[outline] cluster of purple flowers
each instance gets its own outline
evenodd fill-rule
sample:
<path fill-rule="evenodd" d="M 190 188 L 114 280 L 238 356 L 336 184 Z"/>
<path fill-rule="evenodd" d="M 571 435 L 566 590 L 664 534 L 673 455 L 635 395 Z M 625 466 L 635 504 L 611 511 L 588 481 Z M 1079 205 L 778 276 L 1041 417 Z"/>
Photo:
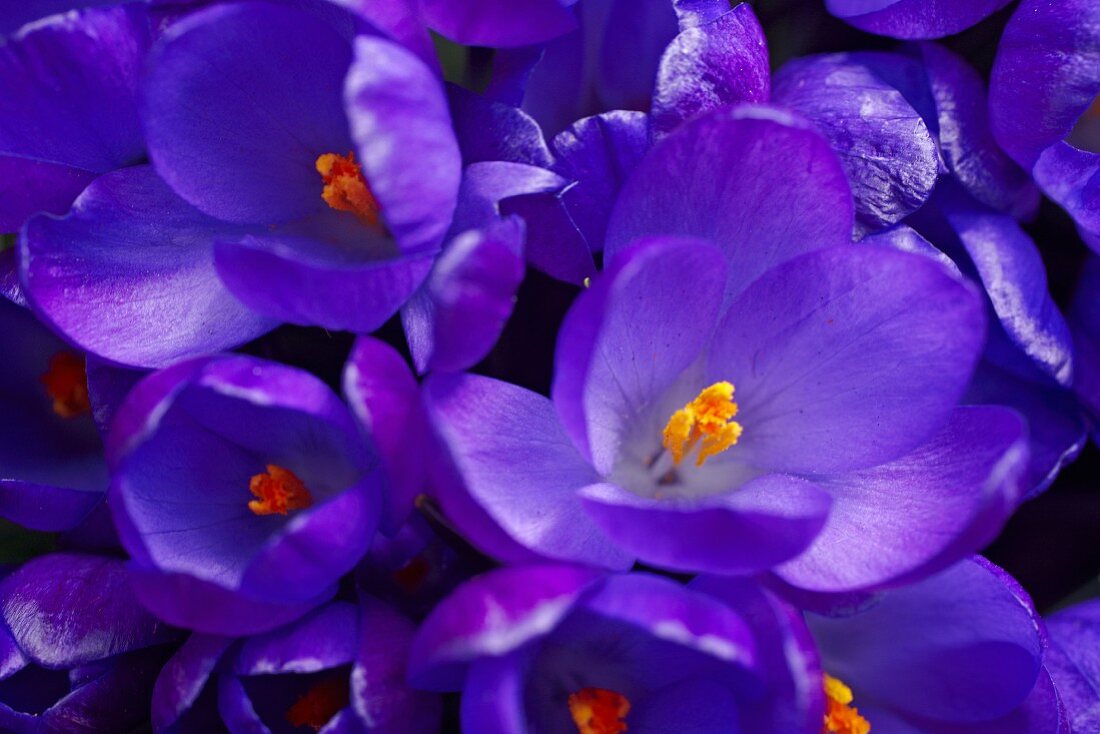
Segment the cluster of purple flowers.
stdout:
<path fill-rule="evenodd" d="M 788 0 L 777 15 L 807 11 L 833 31 L 807 55 L 761 7 L 712 0 L 23 0 L 0 10 L 0 518 L 18 551 L 0 558 L 0 731 L 22 734 L 305 734 L 1097 734 L 1100 730 L 1100 600 L 1041 610 L 1010 574 L 979 554 L 1100 435 L 1100 2 L 1082 0 Z M 1040 205 L 1062 221 L 1056 242 L 1032 239 Z M 1065 283 L 1046 277 L 1051 250 L 1074 262 Z M 976 51 L 945 37 L 993 29 Z"/>

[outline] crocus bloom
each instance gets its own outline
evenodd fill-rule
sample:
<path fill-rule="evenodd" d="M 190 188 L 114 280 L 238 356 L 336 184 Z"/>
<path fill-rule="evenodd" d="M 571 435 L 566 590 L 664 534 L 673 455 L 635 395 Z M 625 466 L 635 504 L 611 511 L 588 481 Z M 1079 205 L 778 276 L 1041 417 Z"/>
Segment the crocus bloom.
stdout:
<path fill-rule="evenodd" d="M 445 513 L 472 541 L 495 556 L 514 561 L 540 556 L 623 568 L 637 559 L 685 571 L 749 572 L 773 569 L 794 585 L 823 592 L 892 585 L 943 566 L 987 541 L 1019 498 L 1018 478 L 1026 457 L 1022 422 L 1013 412 L 998 408 L 956 408 L 984 342 L 983 306 L 977 290 L 931 258 L 850 244 L 852 212 L 842 170 L 824 140 L 795 118 L 770 108 L 740 107 L 706 115 L 672 133 L 643 160 L 619 197 L 609 225 L 607 268 L 575 302 L 559 333 L 552 400 L 504 383 L 470 375 L 430 378 L 425 401 L 451 457 L 438 466 L 437 490 Z"/>
<path fill-rule="evenodd" d="M 152 50 L 143 81 L 141 115 L 152 165 L 120 170 L 90 188 L 69 217 L 33 219 L 21 237 L 23 277 L 33 304 L 61 331 L 96 355 L 117 363 L 152 367 L 241 344 L 282 321 L 367 332 L 390 318 L 427 275 L 452 219 L 459 181 L 459 158 L 440 81 L 414 53 L 379 35 L 360 17 L 319 0 L 297 7 L 265 2 L 222 4 L 204 8 L 171 25 Z M 136 231 L 145 242 L 119 249 Z"/>
<path fill-rule="evenodd" d="M 1095 731 L 1100 724 L 1100 666 L 1097 661 L 1097 655 L 1100 631 L 1100 601 L 1093 599 L 1062 610 L 1045 619 L 1050 641 L 1044 663 L 1053 679 L 1074 732 Z"/>
<path fill-rule="evenodd" d="M 1095 100 L 1100 93 L 1100 76 L 1096 72 L 1096 57 L 1100 50 L 1100 7 L 1089 0 L 1024 0 L 1016 10 L 1002 35 L 990 80 L 989 106 L 994 135 L 1003 148 L 1022 166 L 1033 173 L 1038 185 L 1073 217 L 1084 239 L 1094 248 L 1100 249 L 1100 145 L 1094 133 L 1088 132 L 1089 120 L 1096 117 Z"/>
<path fill-rule="evenodd" d="M 155 674 L 170 652 L 164 647 L 179 634 L 142 608 L 130 588 L 124 562 L 120 560 L 59 552 L 34 559 L 7 576 L 0 585 L 0 724 L 4 731 L 19 734 L 46 732 L 112 732 L 131 731 L 148 721 L 150 695 Z"/>
<path fill-rule="evenodd" d="M 821 654 L 821 667 L 835 682 L 827 686 L 828 710 L 849 726 L 824 730 L 849 734 L 869 731 L 854 724 L 858 716 L 874 734 L 1063 734 L 1069 733 L 1049 671 L 1044 666 L 1045 640 L 1041 622 L 1027 594 L 1007 573 L 979 557 L 960 562 L 942 573 L 908 587 L 884 593 L 867 610 L 848 616 L 828 617 L 810 613 L 807 620 Z"/>
<path fill-rule="evenodd" d="M 821 694 L 807 694 L 806 682 L 818 676 L 812 652 L 798 631 L 800 624 L 778 609 L 748 598 L 744 608 L 735 609 L 700 591 L 685 588 L 670 580 L 646 574 L 604 576 L 594 571 L 571 566 L 547 565 L 500 569 L 466 583 L 439 606 L 418 630 L 411 652 L 410 679 L 415 686 L 439 691 L 463 690 L 461 715 L 463 731 L 508 734 L 559 734 L 656 733 L 709 734 L 721 731 L 817 733 L 815 717 Z"/>
<path fill-rule="evenodd" d="M 35 530 L 56 532 L 71 529 L 81 522 L 101 500 L 109 482 L 101 438 L 92 419 L 93 407 L 87 381 L 84 355 L 58 339 L 28 311 L 0 297 L 0 340 L 5 356 L 4 367 L 0 372 L 0 516 Z"/>
<path fill-rule="evenodd" d="M 153 728 L 159 734 L 226 731 L 263 733 L 300 731 L 304 726 L 328 734 L 368 731 L 384 734 L 434 734 L 439 731 L 441 705 L 437 695 L 411 690 L 405 680 L 405 667 L 414 626 L 386 605 L 365 596 L 356 604 L 335 600 L 282 628 L 241 640 L 195 633 L 165 666 L 157 681 L 153 696 Z"/>
<path fill-rule="evenodd" d="M 269 629 L 296 617 L 333 595 L 335 582 L 355 565 L 369 544 L 379 521 L 381 478 L 368 445 L 349 411 L 325 385 L 305 372 L 247 357 L 221 357 L 187 362 L 156 373 L 139 383 L 116 414 L 107 452 L 113 467 L 110 505 L 122 543 L 133 558 L 134 586 L 143 602 L 163 618 L 180 626 L 211 633 L 238 634 Z"/>

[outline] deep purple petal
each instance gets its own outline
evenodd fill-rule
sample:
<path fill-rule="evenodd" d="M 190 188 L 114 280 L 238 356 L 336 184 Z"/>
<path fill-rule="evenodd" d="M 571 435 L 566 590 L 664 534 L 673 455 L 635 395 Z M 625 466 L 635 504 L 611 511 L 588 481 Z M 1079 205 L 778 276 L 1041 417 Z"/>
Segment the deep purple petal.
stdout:
<path fill-rule="evenodd" d="M 332 1 L 357 13 L 368 21 L 372 27 L 383 31 L 414 53 L 433 71 L 439 72 L 439 62 L 430 34 L 421 17 L 418 0 L 332 0 Z"/>
<path fill-rule="evenodd" d="M 1067 136 L 1078 119 L 1100 91 L 1100 76 L 1095 73 L 1097 55 L 1100 51 L 1100 6 L 1090 0 L 1023 0 L 1010 19 L 1001 38 L 990 79 L 989 106 L 993 134 L 1004 149 L 1026 169 L 1030 170 L 1044 150 Z"/>
<path fill-rule="evenodd" d="M 1038 204 L 1038 193 L 1028 174 L 1006 155 L 992 136 L 986 97 L 984 80 L 963 58 L 935 43 L 924 43 L 919 48 L 937 110 L 940 149 L 951 171 L 972 196 L 987 205 L 1016 217 L 1028 217 L 1036 211 Z"/>
<path fill-rule="evenodd" d="M 152 724 L 155 731 L 161 732 L 176 723 L 194 706 L 223 654 L 232 642 L 233 638 L 198 634 L 192 634 L 165 665 L 157 678 L 152 697 Z"/>
<path fill-rule="evenodd" d="M 170 624 L 207 634 L 240 636 L 268 631 L 293 620 L 330 599 L 336 593 L 336 587 L 331 587 L 312 599 L 285 604 L 251 599 L 211 583 L 186 575 L 169 573 L 133 566 L 130 571 L 134 592 L 145 607 Z"/>
<path fill-rule="evenodd" d="M 405 680 L 409 661 L 409 650 L 416 628 L 414 624 L 380 602 L 365 596 L 360 599 L 360 639 L 356 662 L 351 674 L 351 707 L 367 731 L 379 734 L 435 734 L 439 733 L 442 711 L 442 698 L 429 692 L 413 690 Z"/>
<path fill-rule="evenodd" d="M 574 607 L 583 592 L 603 575 L 596 570 L 565 565 L 507 567 L 486 574 L 466 583 L 440 604 L 421 626 L 412 644 L 409 675 L 415 686 L 432 690 L 457 690 L 461 687 L 466 665 L 482 657 L 503 655 L 550 633 Z"/>
<path fill-rule="evenodd" d="M 563 426 L 577 447 L 605 474 L 612 469 L 626 434 L 641 410 L 663 394 L 696 359 L 709 337 L 719 311 L 726 273 L 719 250 L 703 242 L 684 238 L 668 237 L 647 240 L 621 252 L 592 286 L 577 298 L 559 331 L 552 396 Z"/>
<path fill-rule="evenodd" d="M 821 651 L 824 670 L 850 685 L 860 701 L 946 723 L 981 722 L 1005 715 L 1021 704 L 1033 688 L 1040 672 L 1042 650 L 1040 622 L 1027 596 L 1006 573 L 979 558 L 962 562 L 923 582 L 884 594 L 875 606 L 850 617 L 829 619 L 810 614 L 809 623 Z"/>
<path fill-rule="evenodd" d="M 129 732 L 146 725 L 150 717 L 150 696 L 155 676 L 168 653 L 160 648 L 139 651 L 117 657 L 101 666 L 92 666 L 86 671 L 77 670 L 70 674 L 76 684 L 71 692 L 40 716 L 40 732 L 83 732 L 96 731 Z M 76 678 L 81 672 L 93 676 L 83 681 Z"/>
<path fill-rule="evenodd" d="M 1100 649 L 1100 603 L 1092 600 L 1071 606 L 1046 618 L 1046 622 L 1051 641 L 1044 662 L 1052 677 L 1076 732 L 1090 731 L 1100 725 L 1100 659 L 1097 654 Z"/>
<path fill-rule="evenodd" d="M 491 731 L 497 734 L 529 734 L 528 715 L 525 709 L 525 691 L 529 669 L 537 649 L 526 647 L 503 655 L 481 658 L 471 665 L 462 687 L 461 710 L 460 718 L 464 729 L 470 731 Z"/>
<path fill-rule="evenodd" d="M 99 491 L 68 488 L 9 479 L 0 479 L 0 517 L 32 530 L 50 532 L 59 532 L 73 529 L 82 522 L 103 499 L 104 494 Z"/>
<path fill-rule="evenodd" d="M 37 664 L 52 668 L 71 667 L 172 640 L 176 633 L 151 615 L 140 605 L 131 590 L 123 561 L 83 555 L 57 553 L 34 559 L 6 578 L 0 588 L 3 618 L 21 649 Z"/>
<path fill-rule="evenodd" d="M 364 333 L 374 331 L 391 318 L 419 286 L 431 269 L 434 253 L 398 255 L 382 259 L 372 259 L 368 252 L 350 252 L 333 243 L 295 235 L 257 234 L 235 241 L 216 242 L 214 257 L 218 275 L 232 294 L 252 310 L 279 321 Z"/>
<path fill-rule="evenodd" d="M 1100 419 L 1100 294 L 1100 258 L 1094 255 L 1087 259 L 1075 292 L 1070 314 L 1070 321 L 1074 340 L 1076 369 L 1074 389 L 1087 409 L 1096 418 Z"/>
<path fill-rule="evenodd" d="M 978 291 L 929 258 L 884 248 L 839 247 L 808 254 L 769 271 L 752 285 L 731 306 L 712 343 L 707 370 L 708 381 L 727 380 L 734 384 L 744 433 L 730 455 L 770 470 L 821 474 L 872 466 L 895 458 L 930 438 L 946 421 L 968 383 L 984 341 L 984 315 Z"/>
<path fill-rule="evenodd" d="M 456 203 L 461 175 L 461 157 L 442 85 L 429 68 L 412 54 L 398 45 L 381 38 L 360 35 L 355 41 L 354 56 L 344 87 L 350 129 L 364 174 L 381 208 L 382 219 L 402 251 L 411 252 L 438 247 L 449 227 Z"/>
<path fill-rule="evenodd" d="M 323 184 L 314 164 L 325 153 L 347 154 L 352 147 L 342 100 L 343 81 L 351 60 L 351 48 L 332 26 L 305 10 L 253 2 L 216 6 L 200 11 L 169 28 L 152 54 L 143 84 L 142 116 L 151 157 L 160 175 L 180 196 L 205 213 L 228 221 L 267 224 L 291 221 L 327 208 L 321 197 Z M 282 68 L 283 73 L 271 74 L 271 68 Z"/>
<path fill-rule="evenodd" d="M 310 673 L 351 663 L 355 657 L 358 644 L 358 611 L 352 603 L 337 601 L 315 610 L 292 624 L 245 640 L 233 660 L 233 671 L 239 675 L 262 675 L 284 673 Z"/>
<path fill-rule="evenodd" d="M 507 104 L 489 99 L 459 86 L 449 84 L 447 91 L 456 137 L 461 150 L 463 165 L 488 161 L 506 161 L 550 168 L 553 162 L 553 158 L 537 122 L 522 110 Z"/>
<path fill-rule="evenodd" d="M 26 219 L 37 212 L 63 214 L 86 186 L 95 179 L 97 174 L 59 164 L 0 155 L 0 232 L 17 232 Z"/>
<path fill-rule="evenodd" d="M 981 549 L 995 535 L 1023 496 L 1023 476 L 1027 466 L 1027 444 L 1024 424 L 1016 413 L 999 407 L 957 408 L 948 424 L 929 441 L 895 461 L 869 469 L 817 480 L 833 499 L 832 509 L 821 533 L 804 553 L 776 571 L 783 580 L 803 589 L 830 592 L 872 589 L 932 574 Z"/>
<path fill-rule="evenodd" d="M 957 33 L 977 23 L 1007 4 L 1009 0 L 964 0 L 946 5 L 930 3 L 925 0 L 826 0 L 826 6 L 832 14 L 861 30 L 901 39 L 926 39 L 943 37 Z"/>
<path fill-rule="evenodd" d="M 148 372 L 144 370 L 115 367 L 89 356 L 86 363 L 86 369 L 90 402 L 93 418 L 98 429 L 102 435 L 107 436 L 113 421 L 115 412 L 125 399 L 129 392 Z"/>
<path fill-rule="evenodd" d="M 763 31 L 749 4 L 744 2 L 712 21 L 686 28 L 666 48 L 662 57 L 653 96 L 651 115 L 654 134 L 667 134 L 684 122 L 723 106 L 742 102 L 766 103 L 770 95 L 770 76 L 767 46 Z"/>
<path fill-rule="evenodd" d="M 678 571 L 733 574 L 754 572 L 772 567 L 800 553 L 811 543 L 826 521 L 830 504 L 829 495 L 813 484 L 797 478 L 775 474 L 755 479 L 728 493 L 689 499 L 653 499 L 637 495 L 612 484 L 593 484 L 579 493 L 585 508 L 599 527 L 622 548 L 650 564 Z"/>
<path fill-rule="evenodd" d="M 579 120 L 554 138 L 552 145 L 558 159 L 553 169 L 577 183 L 563 193 L 569 214 L 593 251 L 600 251 L 603 247 L 609 217 L 622 185 L 644 155 L 649 145 L 649 123 L 647 115 L 640 112 L 612 111 Z"/>
<path fill-rule="evenodd" d="M 616 568 L 629 566 L 632 558 L 612 544 L 587 517 L 575 495 L 578 489 L 599 479 L 595 471 L 577 451 L 560 424 L 549 399 L 507 383 L 472 375 L 439 375 L 427 382 L 424 395 L 430 419 L 450 452 L 472 498 L 516 541 L 544 557 Z"/>
<path fill-rule="evenodd" d="M 729 269 L 726 298 L 731 298 L 766 270 L 798 254 L 826 246 L 849 242 L 852 228 L 852 199 L 841 165 L 825 139 L 789 113 L 765 107 L 743 106 L 720 110 L 685 125 L 665 139 L 644 158 L 625 185 L 609 221 L 605 255 L 609 258 L 634 240 L 647 235 L 672 234 L 702 237 L 716 243 L 727 256 Z"/>
<path fill-rule="evenodd" d="M 857 235 L 882 229 L 897 223 L 921 206 L 931 193 L 937 178 L 939 161 L 935 142 L 922 117 L 901 92 L 880 76 L 876 67 L 912 63 L 903 57 L 856 53 L 814 56 L 790 61 L 775 76 L 773 100 L 809 118 L 828 139 L 840 157 L 848 175 L 855 201 Z"/>
<path fill-rule="evenodd" d="M 149 166 L 127 168 L 98 178 L 77 200 L 71 212 L 62 218 L 39 216 L 28 222 L 20 239 L 22 267 L 26 292 L 32 304 L 58 331 L 85 350 L 116 363 L 145 367 L 159 367 L 180 359 L 220 351 L 246 342 L 273 328 L 277 323 L 246 308 L 223 287 L 214 269 L 213 244 L 215 237 L 241 231 L 203 214 L 175 195 Z"/>
<path fill-rule="evenodd" d="M 424 436 L 428 428 L 421 408 L 418 386 L 405 362 L 393 347 L 370 337 L 360 337 L 356 342 L 345 366 L 343 384 L 345 397 L 364 431 L 377 448 L 383 463 L 389 488 L 383 495 L 384 507 L 381 520 L 383 529 L 390 534 L 396 533 L 412 510 L 414 498 L 423 486 L 427 473 L 422 454 L 426 443 Z"/>
<path fill-rule="evenodd" d="M 498 47 L 517 47 L 544 42 L 573 30 L 576 26 L 576 19 L 567 6 L 559 0 L 421 0 L 421 11 L 428 26 L 449 39 L 463 45 Z"/>
<path fill-rule="evenodd" d="M 607 15 L 602 36 L 594 53 L 590 51 L 595 91 L 602 109 L 644 110 L 649 107 L 661 54 L 673 39 L 677 31 L 677 19 L 669 2 L 638 3 L 633 0 L 611 0 L 605 4 Z"/>
<path fill-rule="evenodd" d="M 403 310 L 402 315 L 408 341 L 418 372 L 435 371 L 439 372 L 458 371 L 471 367 L 487 355 L 497 340 L 512 310 L 525 269 L 523 254 L 525 227 L 523 221 L 515 216 L 479 229 L 465 232 L 450 241 L 438 259 L 424 286 Z"/>
<path fill-rule="evenodd" d="M 1073 218 L 1080 228 L 1082 237 L 1095 251 L 1100 252 L 1100 153 L 1078 149 L 1065 142 L 1059 142 L 1042 153 L 1034 168 L 1035 179 L 1045 194 L 1064 208 Z"/>

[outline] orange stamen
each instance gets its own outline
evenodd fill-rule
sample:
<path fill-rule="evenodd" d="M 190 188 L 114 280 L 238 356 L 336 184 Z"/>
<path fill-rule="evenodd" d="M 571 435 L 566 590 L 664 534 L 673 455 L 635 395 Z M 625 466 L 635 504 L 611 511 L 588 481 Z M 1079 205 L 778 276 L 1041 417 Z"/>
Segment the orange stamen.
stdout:
<path fill-rule="evenodd" d="M 572 718 L 578 729 L 579 734 L 619 734 L 628 730 L 628 725 L 622 720 L 630 712 L 631 704 L 626 697 L 616 692 L 599 688 L 588 687 L 571 694 L 568 700 L 568 705 Z"/>
<path fill-rule="evenodd" d="M 314 731 L 319 731 L 342 709 L 349 704 L 349 683 L 347 675 L 343 674 L 324 679 L 312 687 L 295 702 L 288 710 L 285 719 L 294 727 L 310 726 Z"/>
<path fill-rule="evenodd" d="M 311 494 L 300 479 L 291 471 L 275 464 L 267 464 L 265 473 L 257 474 L 251 477 L 249 487 L 251 493 L 257 498 L 248 502 L 248 508 L 257 515 L 265 515 L 276 514 L 287 515 L 289 511 L 311 507 L 313 500 Z"/>
<path fill-rule="evenodd" d="M 332 209 L 354 213 L 365 223 L 375 228 L 380 228 L 380 207 L 369 186 L 352 151 L 347 156 L 331 153 L 323 154 L 316 159 L 315 166 L 323 181 L 322 198 Z"/>
<path fill-rule="evenodd" d="M 696 460 L 696 466 L 702 466 L 708 457 L 721 453 L 737 443 L 742 433 L 742 426 L 732 419 L 738 414 L 738 404 L 733 401 L 734 387 L 731 382 L 721 381 L 703 389 L 698 396 L 671 416 L 663 432 L 663 446 L 672 453 L 674 465 L 678 466 L 686 455 L 701 438 L 703 442 Z"/>
<path fill-rule="evenodd" d="M 45 387 L 47 394 L 53 401 L 52 406 L 55 413 L 64 418 L 72 418 L 90 412 L 90 406 L 87 383 L 85 360 L 75 352 L 64 351 L 54 354 L 50 359 L 47 371 L 39 379 Z"/>
<path fill-rule="evenodd" d="M 858 709 L 851 705 L 853 698 L 852 690 L 840 680 L 824 673 L 823 678 L 823 685 L 826 695 L 826 708 L 822 733 L 829 734 L 869 734 L 871 727 L 870 723 L 858 713 Z"/>

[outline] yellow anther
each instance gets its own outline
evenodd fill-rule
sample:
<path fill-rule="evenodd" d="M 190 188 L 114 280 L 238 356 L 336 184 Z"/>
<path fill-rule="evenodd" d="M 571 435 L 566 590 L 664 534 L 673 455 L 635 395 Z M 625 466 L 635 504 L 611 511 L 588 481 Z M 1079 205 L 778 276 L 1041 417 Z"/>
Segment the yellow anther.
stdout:
<path fill-rule="evenodd" d="M 696 466 L 702 466 L 708 458 L 726 450 L 738 442 L 743 430 L 740 424 L 732 420 L 738 413 L 738 404 L 733 401 L 734 387 L 731 382 L 720 381 L 702 390 L 696 398 L 672 414 L 663 431 L 663 446 L 672 453 L 674 465 L 678 466 L 686 454 L 702 439 L 702 444 L 696 460 Z"/>
<path fill-rule="evenodd" d="M 826 696 L 826 707 L 822 732 L 826 734 L 869 734 L 871 727 L 870 723 L 851 704 L 854 699 L 851 689 L 840 680 L 827 674 L 823 674 L 823 685 Z"/>

